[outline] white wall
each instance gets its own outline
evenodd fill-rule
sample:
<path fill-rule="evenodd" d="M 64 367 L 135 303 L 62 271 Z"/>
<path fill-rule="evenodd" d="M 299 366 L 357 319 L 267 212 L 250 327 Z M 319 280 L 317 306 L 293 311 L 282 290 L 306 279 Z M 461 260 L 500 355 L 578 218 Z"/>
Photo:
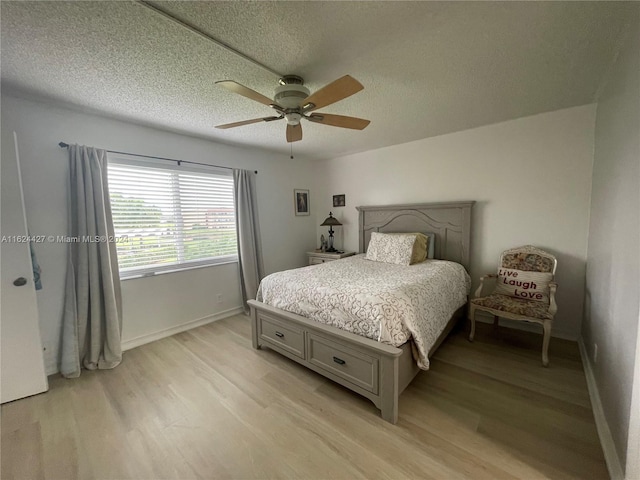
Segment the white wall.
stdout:
<path fill-rule="evenodd" d="M 476 200 L 472 217 L 471 273 L 475 287 L 481 274 L 496 271 L 500 252 L 511 247 L 532 244 L 548 250 L 557 256 L 559 264 L 557 276 L 559 309 L 553 334 L 575 339 L 579 334 L 582 315 L 593 143 L 595 105 L 589 105 L 539 115 L 324 161 L 314 165 L 322 188 L 317 188 L 316 215 L 321 222 L 330 210 L 342 221 L 336 244 L 358 251 L 358 216 L 355 206 L 463 200 Z M 346 194 L 346 208 L 332 208 L 332 194 Z M 317 234 L 326 233 L 323 227 Z"/>
<path fill-rule="evenodd" d="M 609 80 L 598 101 L 596 120 L 591 215 L 588 243 L 585 319 L 582 332 L 607 423 L 611 432 L 620 463 L 624 467 L 629 434 L 639 436 L 640 432 L 629 432 L 629 426 L 636 348 L 640 297 L 640 30 L 640 10 L 639 6 L 626 42 L 609 74 Z M 597 360 L 594 356 L 594 344 L 598 345 Z"/>
<path fill-rule="evenodd" d="M 311 167 L 307 160 L 269 153 L 219 144 L 204 140 L 74 111 L 44 103 L 2 95 L 2 129 L 15 130 L 18 135 L 23 174 L 27 218 L 30 231 L 35 235 L 63 235 L 67 233 L 66 201 L 68 168 L 66 151 L 57 146 L 58 142 L 79 143 L 114 150 L 258 170 L 259 212 L 267 273 L 306 264 L 305 252 L 315 245 L 315 215 L 296 217 L 293 210 L 293 188 L 311 189 Z M 123 342 L 127 342 L 212 315 L 222 315 L 241 306 L 237 264 L 231 264 L 126 281 L 122 283 L 124 315 Z M 37 293 L 46 365 L 49 373 L 57 371 L 57 367 L 65 273 L 66 245 L 47 242 L 35 247 L 42 270 L 43 289 Z M 223 303 L 216 303 L 217 294 L 223 294 Z M 315 198 L 311 190 L 311 202 Z"/>

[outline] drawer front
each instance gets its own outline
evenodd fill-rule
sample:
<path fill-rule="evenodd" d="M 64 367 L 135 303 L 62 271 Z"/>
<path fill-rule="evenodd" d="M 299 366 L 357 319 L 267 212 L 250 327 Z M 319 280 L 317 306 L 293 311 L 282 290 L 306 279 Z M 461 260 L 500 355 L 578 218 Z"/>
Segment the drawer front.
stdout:
<path fill-rule="evenodd" d="M 276 319 L 260 313 L 258 315 L 260 338 L 273 344 L 292 354 L 304 359 L 305 357 L 305 349 L 304 334 L 303 330 L 290 325 L 287 325 Z"/>
<path fill-rule="evenodd" d="M 331 259 L 327 259 L 316 257 L 309 257 L 309 265 L 313 265 L 320 264 L 330 261 L 331 261 Z"/>
<path fill-rule="evenodd" d="M 379 364 L 378 359 L 344 345 L 336 343 L 330 339 L 308 332 L 308 361 L 313 364 L 336 375 L 361 388 L 376 394 L 378 393 L 378 372 Z"/>

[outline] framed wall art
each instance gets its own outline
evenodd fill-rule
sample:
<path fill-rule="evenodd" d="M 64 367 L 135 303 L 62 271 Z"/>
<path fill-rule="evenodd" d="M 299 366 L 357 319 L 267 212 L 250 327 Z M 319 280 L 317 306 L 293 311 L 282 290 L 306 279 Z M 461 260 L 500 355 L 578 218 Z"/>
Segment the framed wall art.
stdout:
<path fill-rule="evenodd" d="M 306 215 L 310 215 L 309 196 L 309 190 L 298 189 L 294 189 L 294 208 L 296 216 Z"/>
<path fill-rule="evenodd" d="M 343 207 L 346 205 L 345 200 L 345 194 L 341 194 L 339 195 L 333 195 L 333 207 Z"/>

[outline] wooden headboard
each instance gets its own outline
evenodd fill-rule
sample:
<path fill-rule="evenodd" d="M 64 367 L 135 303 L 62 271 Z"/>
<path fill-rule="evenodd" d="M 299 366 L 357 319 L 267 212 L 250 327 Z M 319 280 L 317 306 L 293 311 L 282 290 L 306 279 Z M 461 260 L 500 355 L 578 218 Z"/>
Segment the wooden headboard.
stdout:
<path fill-rule="evenodd" d="M 356 207 L 359 212 L 359 251 L 362 253 L 366 251 L 372 232 L 432 232 L 436 235 L 435 252 L 435 258 L 452 261 L 462 264 L 469 271 L 470 264 L 471 209 L 475 202 L 471 201 L 377 206 L 366 206 Z"/>

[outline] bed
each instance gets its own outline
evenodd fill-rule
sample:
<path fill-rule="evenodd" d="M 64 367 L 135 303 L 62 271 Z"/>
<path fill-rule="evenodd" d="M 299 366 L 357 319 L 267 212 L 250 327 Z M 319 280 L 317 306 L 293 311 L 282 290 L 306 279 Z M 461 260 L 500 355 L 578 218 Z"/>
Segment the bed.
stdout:
<path fill-rule="evenodd" d="M 267 277 L 261 286 L 258 298 L 266 301 L 250 300 L 253 347 L 257 349 L 265 346 L 301 364 L 371 400 L 381 412 L 382 418 L 391 423 L 397 423 L 399 396 L 419 371 L 428 367 L 428 360 L 464 313 L 466 298 L 456 300 L 461 306 L 448 317 L 437 321 L 438 325 L 427 328 L 428 342 L 417 329 L 421 324 L 409 314 L 404 314 L 403 324 L 408 328 L 386 328 L 361 316 L 356 322 L 343 322 L 337 309 L 323 312 L 316 307 L 335 298 L 335 288 L 307 300 L 295 296 L 307 290 L 305 286 L 310 277 L 329 277 L 333 275 L 349 275 L 339 272 L 378 270 L 376 263 L 357 256 L 317 266 L 305 267 Z M 464 270 L 448 262 L 456 262 L 468 270 L 472 201 L 384 206 L 359 207 L 359 251 L 365 252 L 373 232 L 429 232 L 435 236 L 434 258 L 447 262 L 430 261 L 409 267 L 412 273 L 424 270 L 424 276 L 434 275 L 434 272 Z M 402 284 L 402 279 L 387 267 L 380 267 L 386 282 L 393 286 Z M 441 288 L 436 295 L 445 295 L 450 288 L 432 283 L 431 288 Z M 413 303 L 418 304 L 421 290 L 411 287 L 415 297 Z M 282 293 L 287 284 L 298 287 L 296 291 Z M 356 295 L 364 293 L 354 285 Z M 415 315 L 419 318 L 423 311 L 418 309 Z M 344 297 L 349 293 L 345 287 Z"/>

